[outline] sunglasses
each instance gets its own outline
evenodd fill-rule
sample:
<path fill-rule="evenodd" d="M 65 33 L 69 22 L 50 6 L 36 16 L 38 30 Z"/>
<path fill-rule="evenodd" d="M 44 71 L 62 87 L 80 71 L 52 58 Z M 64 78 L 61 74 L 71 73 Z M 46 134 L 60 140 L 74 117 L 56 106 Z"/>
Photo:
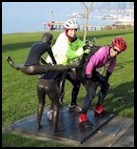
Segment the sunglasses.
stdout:
<path fill-rule="evenodd" d="M 117 51 L 117 55 L 118 54 L 122 53 L 113 47 L 113 49 L 116 53 Z"/>

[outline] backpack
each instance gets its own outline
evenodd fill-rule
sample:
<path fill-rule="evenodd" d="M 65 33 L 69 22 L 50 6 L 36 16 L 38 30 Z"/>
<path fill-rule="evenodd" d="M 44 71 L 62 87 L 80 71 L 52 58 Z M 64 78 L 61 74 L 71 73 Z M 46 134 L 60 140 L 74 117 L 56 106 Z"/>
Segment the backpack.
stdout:
<path fill-rule="evenodd" d="M 85 70 L 86 66 L 90 59 L 92 55 L 93 55 L 103 46 L 98 46 L 92 45 L 94 46 L 85 45 L 83 48 L 84 50 L 89 49 L 90 51 L 88 54 L 84 53 L 81 63 L 78 69 L 77 73 L 79 73 L 79 79 L 82 80 L 85 78 Z"/>
<path fill-rule="evenodd" d="M 84 53 L 83 58 L 83 59 L 86 63 L 87 64 L 91 56 L 95 54 L 102 46 L 98 46 L 92 45 L 94 46 L 86 45 L 83 47 L 84 50 L 89 49 L 90 50 L 89 54 Z"/>

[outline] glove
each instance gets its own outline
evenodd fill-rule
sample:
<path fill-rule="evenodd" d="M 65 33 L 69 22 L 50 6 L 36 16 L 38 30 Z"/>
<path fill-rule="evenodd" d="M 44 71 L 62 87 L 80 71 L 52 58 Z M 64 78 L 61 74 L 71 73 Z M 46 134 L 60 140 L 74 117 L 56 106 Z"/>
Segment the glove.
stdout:
<path fill-rule="evenodd" d="M 89 54 L 91 51 L 92 50 L 86 49 L 84 52 L 84 54 Z"/>
<path fill-rule="evenodd" d="M 106 75 L 106 79 L 107 83 L 110 76 L 112 73 L 111 73 L 107 71 Z"/>
<path fill-rule="evenodd" d="M 102 84 L 107 84 L 108 81 L 106 76 L 102 76 L 101 79 Z"/>
<path fill-rule="evenodd" d="M 93 79 L 95 82 L 99 82 L 101 84 L 105 84 L 107 80 L 106 81 L 106 77 L 103 76 L 98 73 L 99 72 L 94 71 L 93 74 Z"/>
<path fill-rule="evenodd" d="M 107 80 L 106 81 L 106 77 L 105 77 L 101 75 L 100 74 L 98 81 L 102 84 L 106 84 Z"/>

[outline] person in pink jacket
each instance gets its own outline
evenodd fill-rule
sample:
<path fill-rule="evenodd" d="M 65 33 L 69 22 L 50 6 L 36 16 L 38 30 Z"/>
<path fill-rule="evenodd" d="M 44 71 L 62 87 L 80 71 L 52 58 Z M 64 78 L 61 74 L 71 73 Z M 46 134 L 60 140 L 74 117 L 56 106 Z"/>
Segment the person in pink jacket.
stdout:
<path fill-rule="evenodd" d="M 79 120 L 79 124 L 83 127 L 87 128 L 88 127 L 92 127 L 92 122 L 89 121 L 87 116 L 87 112 L 91 105 L 92 101 L 96 94 L 97 85 L 99 84 L 101 87 L 101 89 L 99 93 L 99 97 L 97 105 L 94 112 L 96 116 L 104 113 L 105 111 L 103 105 L 102 107 L 103 100 L 107 93 L 109 87 L 108 80 L 110 76 L 114 70 L 116 63 L 116 61 L 118 54 L 122 53 L 127 47 L 126 41 L 121 37 L 115 37 L 111 45 L 100 47 L 96 53 L 95 51 L 95 54 L 91 56 L 85 68 L 85 74 L 86 80 L 84 85 L 86 89 L 86 95 L 84 99 L 84 102 L 83 107 L 78 120 Z M 108 64 L 108 68 L 107 71 L 106 76 L 101 75 L 95 70 L 98 68 L 103 67 L 107 64 Z"/>

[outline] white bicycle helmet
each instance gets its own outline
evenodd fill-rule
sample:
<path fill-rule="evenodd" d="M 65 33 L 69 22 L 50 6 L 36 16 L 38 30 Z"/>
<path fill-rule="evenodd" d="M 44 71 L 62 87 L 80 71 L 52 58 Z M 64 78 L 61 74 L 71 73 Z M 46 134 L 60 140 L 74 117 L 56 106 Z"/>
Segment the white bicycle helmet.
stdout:
<path fill-rule="evenodd" d="M 76 20 L 69 19 L 71 20 L 67 20 L 64 25 L 64 28 L 67 29 L 78 29 L 78 25 Z"/>

